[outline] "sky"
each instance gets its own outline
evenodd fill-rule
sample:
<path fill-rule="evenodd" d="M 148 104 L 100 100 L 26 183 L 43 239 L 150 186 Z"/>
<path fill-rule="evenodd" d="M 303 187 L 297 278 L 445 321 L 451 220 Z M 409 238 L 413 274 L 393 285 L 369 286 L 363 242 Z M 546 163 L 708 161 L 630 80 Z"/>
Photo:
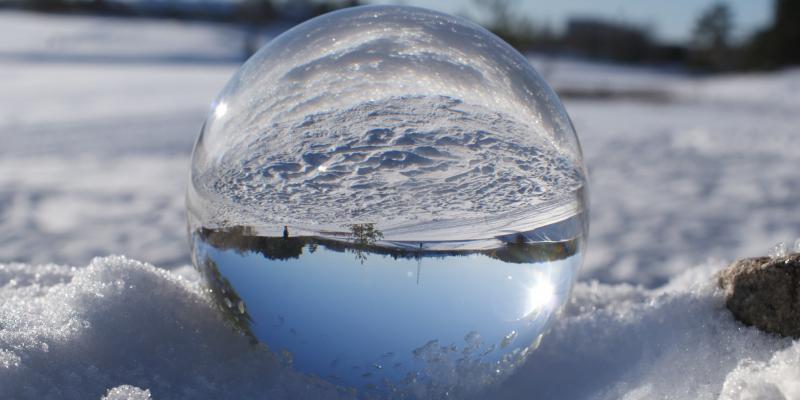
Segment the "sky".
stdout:
<path fill-rule="evenodd" d="M 518 10 L 536 22 L 550 25 L 557 30 L 563 28 L 570 17 L 595 17 L 615 21 L 624 21 L 646 27 L 654 36 L 662 41 L 676 43 L 688 40 L 698 15 L 720 0 L 555 0 L 512 0 Z M 733 13 L 735 39 L 745 37 L 757 29 L 769 23 L 772 15 L 772 0 L 725 0 L 720 2 L 728 4 Z M 377 4 L 398 3 L 429 8 L 456 14 L 470 16 L 480 22 L 486 18 L 486 12 L 475 6 L 476 0 L 369 0 Z"/>

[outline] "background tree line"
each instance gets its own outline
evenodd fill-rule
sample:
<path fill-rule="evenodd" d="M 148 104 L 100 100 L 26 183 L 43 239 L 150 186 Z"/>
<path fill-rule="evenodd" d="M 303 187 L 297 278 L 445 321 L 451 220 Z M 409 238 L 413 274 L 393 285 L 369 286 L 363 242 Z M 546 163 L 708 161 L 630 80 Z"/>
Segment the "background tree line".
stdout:
<path fill-rule="evenodd" d="M 743 40 L 732 40 L 734 10 L 722 2 L 712 5 L 697 17 L 690 41 L 686 45 L 663 44 L 656 41 L 647 27 L 635 24 L 590 18 L 577 18 L 569 20 L 563 32 L 557 33 L 547 25 L 541 25 L 517 9 L 517 0 L 473 0 L 475 7 L 481 14 L 477 19 L 493 32 L 521 51 L 534 51 L 552 54 L 563 54 L 608 61 L 639 64 L 668 64 L 684 66 L 694 70 L 716 72 L 779 68 L 791 65 L 800 65 L 800 0 L 773 0 L 773 15 L 769 25 Z M 364 4 L 359 0 L 242 0 L 237 2 L 201 1 L 194 2 L 176 1 L 158 1 L 124 2 L 116 0 L 5 0 L 0 6 L 29 9 L 46 12 L 67 12 L 211 20 L 242 24 L 254 27 L 274 21 L 297 22 L 337 9 Z"/>

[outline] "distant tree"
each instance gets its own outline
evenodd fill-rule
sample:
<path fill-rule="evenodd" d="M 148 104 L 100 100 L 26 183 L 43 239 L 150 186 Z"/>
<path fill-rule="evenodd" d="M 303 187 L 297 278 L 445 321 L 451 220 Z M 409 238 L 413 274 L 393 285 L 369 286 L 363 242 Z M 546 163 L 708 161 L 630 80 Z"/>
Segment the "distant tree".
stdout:
<path fill-rule="evenodd" d="M 272 0 L 242 0 L 239 4 L 239 16 L 244 22 L 256 25 L 269 21 L 275 18 L 277 13 L 275 5 Z"/>
<path fill-rule="evenodd" d="M 70 8 L 67 2 L 63 0 L 29 0 L 22 3 L 25 7 L 38 11 L 47 12 L 62 11 Z"/>
<path fill-rule="evenodd" d="M 795 64 L 800 64 L 800 1 L 794 0 L 777 0 L 775 3 L 775 17 L 774 30 L 778 44 L 778 50 L 780 56 L 779 62 L 783 65 Z"/>
<path fill-rule="evenodd" d="M 730 34 L 733 28 L 732 14 L 728 6 L 722 3 L 718 3 L 713 5 L 701 14 L 696 23 L 693 34 L 693 45 L 703 49 L 720 49 L 729 47 Z"/>
<path fill-rule="evenodd" d="M 246 60 L 257 51 L 261 44 L 259 37 L 259 29 L 261 26 L 277 17 L 277 8 L 272 0 L 241 0 L 238 4 L 236 15 L 236 19 L 245 26 L 245 32 L 242 43 L 242 50 L 243 60 Z"/>
<path fill-rule="evenodd" d="M 500 28 L 510 28 L 510 26 L 515 14 L 512 12 L 513 0 L 474 0 L 473 3 L 482 8 L 489 13 L 489 25 Z"/>
<path fill-rule="evenodd" d="M 359 6 L 363 4 L 361 0 L 329 0 L 325 1 L 318 1 L 314 2 L 315 5 L 312 10 L 313 15 L 319 15 L 344 8 L 353 7 Z"/>
<path fill-rule="evenodd" d="M 568 21 L 566 31 L 564 35 L 564 41 L 570 50 L 585 57 L 632 63 L 644 62 L 651 51 L 652 45 L 649 33 L 643 28 L 630 24 L 606 21 L 594 18 L 573 18 Z"/>
<path fill-rule="evenodd" d="M 716 70 L 727 70 L 735 67 L 734 52 L 731 51 L 730 42 L 730 36 L 733 29 L 732 12 L 726 4 L 716 3 L 702 13 L 697 20 L 693 33 L 691 47 L 691 62 L 694 66 Z"/>
<path fill-rule="evenodd" d="M 757 33 L 750 42 L 747 60 L 748 67 L 763 68 L 776 68 L 789 65 L 800 65 L 800 1 L 794 0 L 775 0 L 772 25 Z"/>
<path fill-rule="evenodd" d="M 523 50 L 532 46 L 541 39 L 548 39 L 550 33 L 546 30 L 538 31 L 530 18 L 521 13 L 517 9 L 518 0 L 473 0 L 473 3 L 480 9 L 488 15 L 488 21 L 484 22 L 487 28 L 494 33 L 519 50 Z"/>

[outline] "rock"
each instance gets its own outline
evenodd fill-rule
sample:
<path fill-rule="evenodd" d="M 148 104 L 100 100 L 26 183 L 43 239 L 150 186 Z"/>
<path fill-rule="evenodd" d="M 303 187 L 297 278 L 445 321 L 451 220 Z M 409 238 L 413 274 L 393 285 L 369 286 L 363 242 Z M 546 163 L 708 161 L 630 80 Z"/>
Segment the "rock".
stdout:
<path fill-rule="evenodd" d="M 775 258 L 761 257 L 738 260 L 717 275 L 718 285 L 724 290 L 727 307 L 737 319 L 745 324 L 755 326 L 764 331 L 800 339 L 800 254 L 795 254 Z"/>

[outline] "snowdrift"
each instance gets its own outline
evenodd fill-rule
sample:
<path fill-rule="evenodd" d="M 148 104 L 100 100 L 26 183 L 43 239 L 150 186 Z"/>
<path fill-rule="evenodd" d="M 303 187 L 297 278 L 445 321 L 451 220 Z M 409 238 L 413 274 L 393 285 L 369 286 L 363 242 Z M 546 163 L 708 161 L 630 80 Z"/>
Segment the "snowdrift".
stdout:
<path fill-rule="evenodd" d="M 194 270 L 186 266 L 170 272 L 120 255 L 95 259 L 86 267 L 13 264 L 0 265 L 0 386 L 3 398 L 26 399 L 123 399 L 267 398 L 274 399 L 323 398 L 346 398 L 353 395 L 314 378 L 294 373 L 289 365 L 263 345 L 255 345 L 235 331 L 218 312 Z M 505 383 L 476 396 L 498 398 L 655 398 L 696 399 L 797 398 L 800 394 L 800 343 L 774 337 L 738 324 L 726 310 L 711 278 L 722 264 L 710 264 L 691 269 L 656 291 L 633 286 L 579 283 L 569 306 L 525 365 Z"/>

